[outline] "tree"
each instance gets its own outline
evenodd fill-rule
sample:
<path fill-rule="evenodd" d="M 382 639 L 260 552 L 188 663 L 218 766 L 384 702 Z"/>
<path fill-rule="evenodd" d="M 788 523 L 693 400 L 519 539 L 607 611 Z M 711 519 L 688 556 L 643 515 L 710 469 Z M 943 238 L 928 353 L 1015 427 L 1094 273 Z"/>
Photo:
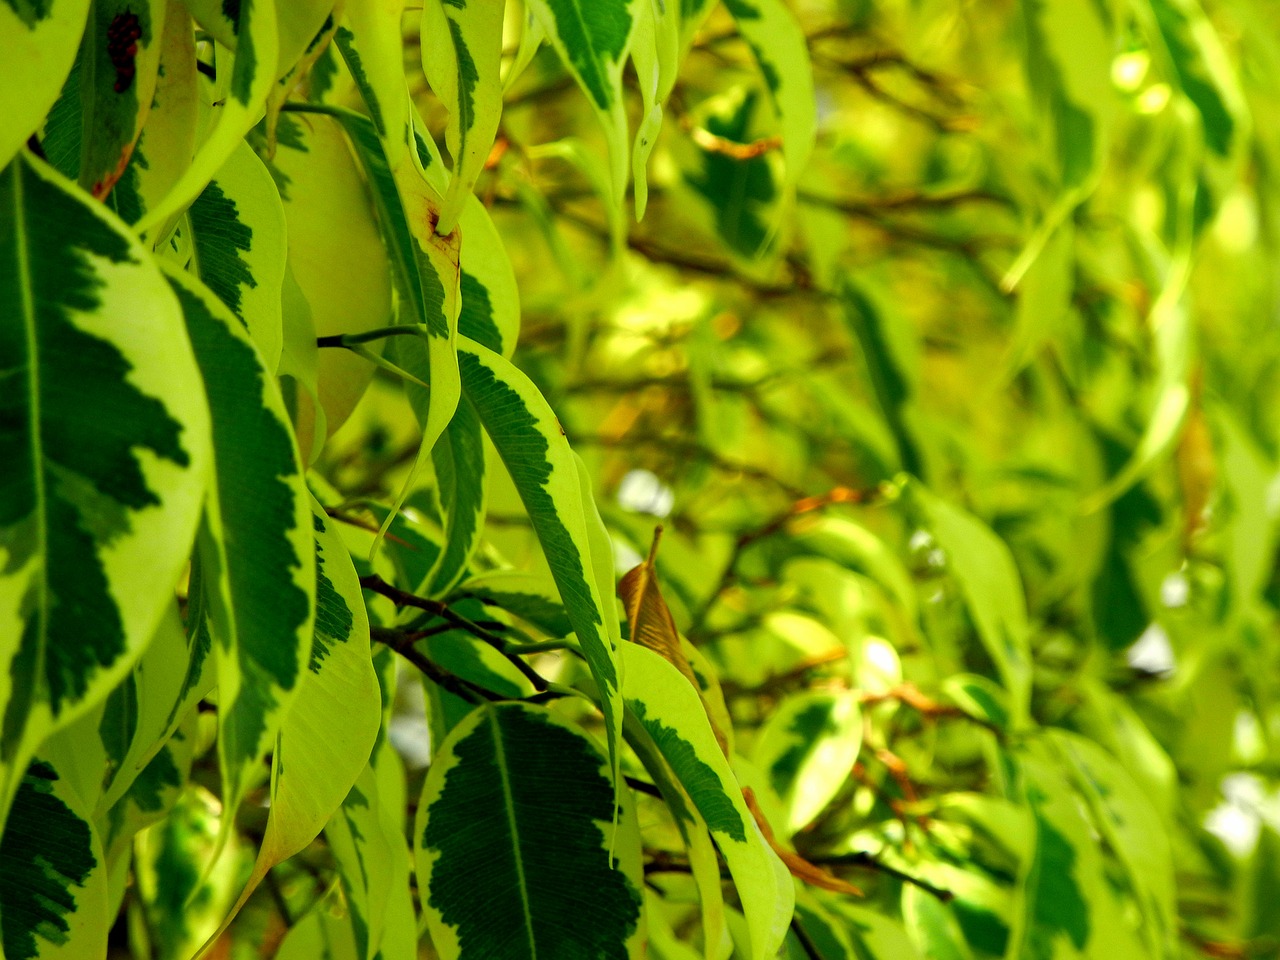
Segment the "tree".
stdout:
<path fill-rule="evenodd" d="M 1280 16 L 1256 0 L 1024 0 L 970 5 L 897 0 L 425 0 L 423 7 L 371 0 L 4 0 L 0 17 L 0 949 L 3 958 L 450 958 L 1088 958 L 1265 957 L 1280 949 L 1276 509 L 1277 290 Z"/>

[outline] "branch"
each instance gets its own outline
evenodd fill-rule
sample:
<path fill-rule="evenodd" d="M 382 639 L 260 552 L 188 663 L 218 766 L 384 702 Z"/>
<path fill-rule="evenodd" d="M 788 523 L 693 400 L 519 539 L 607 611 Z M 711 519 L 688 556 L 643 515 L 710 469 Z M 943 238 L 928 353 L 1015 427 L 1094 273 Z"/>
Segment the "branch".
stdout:
<path fill-rule="evenodd" d="M 361 586 L 390 599 L 400 607 L 407 606 L 426 611 L 481 640 L 502 654 L 526 677 L 539 693 L 547 689 L 547 681 L 522 659 L 509 651 L 505 640 L 481 626 L 452 610 L 443 602 L 418 596 L 395 587 L 384 580 L 377 573 L 359 578 Z M 413 643 L 424 634 L 414 637 L 415 631 L 395 631 L 401 642 L 411 649 Z"/>

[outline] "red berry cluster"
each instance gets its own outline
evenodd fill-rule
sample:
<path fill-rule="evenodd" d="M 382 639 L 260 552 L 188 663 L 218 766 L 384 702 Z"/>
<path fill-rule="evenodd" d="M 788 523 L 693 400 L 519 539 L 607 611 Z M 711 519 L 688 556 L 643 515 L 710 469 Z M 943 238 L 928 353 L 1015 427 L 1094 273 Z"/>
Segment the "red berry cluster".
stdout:
<path fill-rule="evenodd" d="M 138 49 L 137 41 L 142 37 L 142 30 L 139 18 L 131 12 L 126 11 L 114 16 L 107 30 L 107 52 L 117 76 L 113 89 L 118 93 L 123 93 L 131 86 L 135 73 L 135 59 Z"/>

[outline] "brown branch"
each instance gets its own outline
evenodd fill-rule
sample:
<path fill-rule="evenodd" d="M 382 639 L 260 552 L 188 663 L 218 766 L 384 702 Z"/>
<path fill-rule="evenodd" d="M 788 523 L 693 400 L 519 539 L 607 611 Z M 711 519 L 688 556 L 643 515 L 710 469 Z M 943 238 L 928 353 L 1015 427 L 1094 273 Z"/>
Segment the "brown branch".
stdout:
<path fill-rule="evenodd" d="M 390 599 L 400 607 L 408 606 L 428 612 L 444 620 L 453 626 L 468 633 L 492 647 L 509 660 L 530 682 L 538 692 L 544 692 L 548 682 L 520 657 L 509 652 L 504 639 L 449 608 L 447 604 L 437 600 L 421 597 L 387 583 L 378 573 L 359 578 L 361 586 Z M 414 640 L 408 639 L 403 641 L 411 646 Z"/>

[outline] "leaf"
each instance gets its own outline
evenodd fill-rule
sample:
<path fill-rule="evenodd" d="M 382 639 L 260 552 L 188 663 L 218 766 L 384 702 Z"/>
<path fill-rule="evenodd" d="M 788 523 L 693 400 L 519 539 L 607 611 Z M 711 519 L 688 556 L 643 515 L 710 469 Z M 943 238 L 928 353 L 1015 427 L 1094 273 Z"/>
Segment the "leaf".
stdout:
<path fill-rule="evenodd" d="M 314 839 L 342 802 L 369 760 L 381 720 L 381 696 L 370 656 L 369 626 L 359 581 L 349 555 L 323 509 L 312 499 L 310 503 L 315 540 L 316 588 L 315 631 L 307 663 L 308 671 L 281 727 L 273 759 L 272 804 L 259 861 L 273 865 L 296 854 Z"/>
<path fill-rule="evenodd" d="M 648 194 L 647 164 L 661 129 L 663 118 L 663 107 L 675 83 L 680 50 L 680 8 L 677 0 L 640 0 L 631 52 L 642 98 L 641 121 L 635 135 L 632 156 L 636 221 L 642 220 L 646 209 Z"/>
<path fill-rule="evenodd" d="M 192 205 L 189 212 L 197 272 L 206 285 L 246 327 L 268 370 L 275 371 L 279 365 L 282 346 L 282 296 L 286 248 L 285 212 L 271 175 L 247 143 L 241 143 Z"/>
<path fill-rule="evenodd" d="M 0 953 L 9 960 L 46 960 L 106 956 L 106 936 L 109 926 L 106 881 L 100 842 L 88 816 L 52 766 L 36 760 L 22 777 L 0 844 Z"/>
<path fill-rule="evenodd" d="M 1046 202 L 1049 208 L 1000 283 L 1005 291 L 1013 291 L 1063 222 L 1096 189 L 1108 151 L 1109 129 L 1120 105 L 1110 78 L 1111 61 L 1115 54 L 1114 27 L 1104 7 L 1072 0 L 1023 0 L 1026 45 L 1025 68 L 1037 113 L 1047 119 L 1050 163 L 1057 180 L 1057 189 Z"/>
<path fill-rule="evenodd" d="M 19 156 L 0 175 L 0 369 L 7 371 L 0 411 L 0 463 L 5 463 L 0 508 L 0 540 L 5 574 L 0 579 L 0 703 L 5 704 L 0 743 L 0 820 L 39 741 L 102 701 L 131 668 L 157 627 L 188 554 L 204 492 L 209 456 L 208 412 L 200 392 L 190 389 L 198 376 L 176 302 L 155 264 L 118 220 L 41 162 Z M 145 568 L 154 590 L 137 590 L 137 571 Z"/>
<path fill-rule="evenodd" d="M 236 149 L 245 135 L 258 121 L 275 82 L 278 42 L 275 4 L 266 0 L 241 0 L 233 5 L 224 5 L 218 0 L 191 0 L 188 5 L 197 21 L 221 42 L 215 46 L 214 57 L 218 89 L 210 109 L 210 123 L 190 162 L 184 165 L 181 174 L 162 199 L 147 209 L 135 226 L 140 234 L 163 233 L 162 227 L 194 200 Z M 234 19 L 226 15 L 225 11 L 234 11 Z"/>
<path fill-rule="evenodd" d="M 281 121 L 294 129 L 293 135 L 279 143 L 272 166 L 285 180 L 280 189 L 287 224 L 288 266 L 311 321 L 309 349 L 313 350 L 315 337 L 362 333 L 388 325 L 394 320 L 392 266 L 375 213 L 374 199 L 341 125 L 333 118 L 319 114 L 289 113 Z M 343 349 L 326 348 L 318 351 L 315 374 L 326 434 L 331 435 L 346 421 L 374 376 L 375 368 L 365 359 Z M 305 440 L 313 435 L 309 399 L 299 401 L 298 433 Z M 335 222 L 343 225 L 341 232 L 330 229 Z"/>
<path fill-rule="evenodd" d="M 488 605 L 507 611 L 553 638 L 567 637 L 574 629 L 553 580 L 545 575 L 515 570 L 494 570 L 477 575 L 462 583 L 456 592 L 460 595 L 476 597 Z"/>
<path fill-rule="evenodd" d="M 911 884 L 904 884 L 902 891 L 902 910 L 905 928 L 924 960 L 973 960 L 973 955 L 950 907 L 930 894 Z"/>
<path fill-rule="evenodd" d="M 725 6 L 733 16 L 738 29 L 754 54 L 777 112 L 781 124 L 786 171 L 783 192 L 790 195 L 809 160 L 817 133 L 817 103 L 807 41 L 798 22 L 783 0 L 725 0 Z"/>
<path fill-rule="evenodd" d="M 410 99 L 403 66 L 403 45 L 401 27 L 404 0 L 346 0 L 343 23 L 334 35 L 334 40 L 364 100 L 390 170 L 398 172 L 402 167 L 412 166 L 413 116 L 415 109 Z"/>
<path fill-rule="evenodd" d="M 520 328 L 520 300 L 513 268 L 502 239 L 485 206 L 477 198 L 471 198 L 463 207 L 460 224 L 465 240 L 461 247 L 459 333 L 510 359 L 514 352 Z"/>
<path fill-rule="evenodd" d="M 502 50 L 504 4 L 474 0 L 427 0 L 423 7 L 421 30 L 422 67 L 433 90 L 450 112 L 445 138 L 454 162 L 453 174 L 441 207 L 438 231 L 444 235 L 452 232 L 490 152 L 499 124 L 502 106 L 502 86 L 499 73 Z"/>
<path fill-rule="evenodd" d="M 1027 724 L 1031 680 L 1030 629 L 1021 579 L 1007 546 L 981 521 L 917 484 L 911 484 L 912 490 L 930 530 L 947 557 L 947 567 L 958 583 L 971 613 L 980 639 L 995 665 L 1003 683 L 1010 695 L 1010 725 L 1014 730 Z"/>
<path fill-rule="evenodd" d="M 833 799 L 848 779 L 859 752 L 862 740 L 862 715 L 857 696 L 851 692 L 812 690 L 791 695 L 782 701 L 761 730 L 752 755 L 753 762 L 767 774 L 770 785 L 785 807 L 787 819 L 781 826 L 788 836 L 793 835 L 812 822 Z"/>
<path fill-rule="evenodd" d="M 625 574 L 617 584 L 617 593 L 622 599 L 629 628 L 630 639 L 660 655 L 678 669 L 698 693 L 718 743 L 727 757 L 731 755 L 727 736 L 703 697 L 703 687 L 694 671 L 686 654 L 691 645 L 680 635 L 670 611 L 661 593 L 657 577 L 656 556 L 663 527 L 659 526 L 655 528 L 650 552 L 646 560 Z"/>
<path fill-rule="evenodd" d="M 1184 94 L 1200 114 L 1205 144 L 1215 153 L 1224 157 L 1229 156 L 1239 139 L 1239 131 L 1249 125 L 1248 109 L 1238 76 L 1222 41 L 1202 6 L 1193 0 L 1147 0 L 1148 12 L 1139 20 L 1158 41 L 1152 44 L 1152 52 L 1163 62 L 1165 75 L 1176 79 Z"/>
<path fill-rule="evenodd" d="M 167 5 L 165 0 L 99 0 L 93 4 L 81 45 L 80 61 L 82 116 L 81 154 L 78 171 L 80 185 L 99 199 L 108 195 L 125 170 L 152 105 L 163 43 L 163 27 Z"/>
<path fill-rule="evenodd" d="M 159 67 L 149 112 L 122 178 L 106 200 L 126 222 L 137 224 L 148 210 L 160 204 L 179 181 L 194 155 L 200 107 L 194 28 L 189 12 L 181 0 L 168 0 L 161 43 Z"/>
<path fill-rule="evenodd" d="M 621 207 L 627 183 L 628 138 L 627 123 L 622 87 L 622 76 L 636 16 L 637 0 L 530 0 L 529 8 L 542 27 L 547 37 L 586 95 L 603 127 L 609 152 L 613 207 Z"/>
<path fill-rule="evenodd" d="M 432 451 L 438 486 L 445 509 L 445 531 L 444 546 L 428 580 L 417 592 L 431 596 L 442 596 L 449 592 L 465 574 L 482 536 L 487 502 L 484 437 L 478 416 L 468 403 L 460 403 L 442 438 Z"/>
<path fill-rule="evenodd" d="M 617 770 L 617 742 L 622 710 L 617 648 L 605 617 L 613 615 L 601 596 L 595 579 L 583 498 L 573 454 L 557 420 L 544 399 L 527 376 L 497 354 L 465 338 L 460 338 L 458 355 L 466 401 L 472 405 L 513 480 L 549 564 L 568 617 L 599 689 L 610 752 Z"/>
<path fill-rule="evenodd" d="M 316 566 L 311 514 L 296 447 L 276 384 L 243 328 L 220 301 L 188 275 L 171 270 L 170 283 L 181 304 L 209 400 L 212 423 L 214 470 L 197 545 L 210 632 L 216 644 L 219 694 L 218 745 L 222 781 L 223 829 L 229 831 L 242 798 L 253 782 L 296 695 L 307 665 L 315 619 Z"/>
<path fill-rule="evenodd" d="M 574 726 L 550 713 L 521 703 L 481 705 L 442 742 L 424 783 L 414 830 L 418 877 L 431 941 L 443 960 L 462 957 L 515 958 L 625 956 L 627 943 L 638 933 L 642 892 L 609 860 L 615 796 L 610 763 Z"/>
<path fill-rule="evenodd" d="M 1130 884 L 1140 894 L 1141 914 L 1144 920 L 1147 949 L 1152 956 L 1171 956 L 1177 953 L 1178 919 L 1173 852 L 1165 821 L 1121 763 L 1095 742 L 1065 730 L 1050 730 L 1045 734 L 1068 761 L 1085 800 L 1094 812 L 1094 822 L 1126 868 Z"/>
<path fill-rule="evenodd" d="M 0 5 L 0 34 L 6 41 L 5 57 L 0 58 L 0 116 L 5 117 L 0 129 L 0 164 L 8 165 L 20 148 L 37 129 L 59 96 L 65 79 L 75 61 L 89 6 L 88 0 L 50 0 L 40 4 L 8 2 Z"/>
<path fill-rule="evenodd" d="M 397 290 L 405 306 L 399 322 L 416 326 L 426 342 L 411 336 L 396 337 L 387 350 L 388 357 L 415 378 L 431 385 L 429 390 L 407 383 L 405 389 L 424 434 L 415 462 L 392 509 L 397 512 L 412 488 L 411 484 L 453 416 L 461 392 L 456 347 L 460 269 L 458 232 L 442 238 L 435 233 L 440 201 L 439 194 L 414 167 L 395 168 L 369 122 L 348 111 L 334 111 L 335 117 L 343 124 L 364 167 L 390 257 Z M 386 533 L 387 520 L 379 536 Z"/>
<path fill-rule="evenodd" d="M 747 917 L 753 960 L 774 957 L 783 941 L 793 909 L 794 893 L 790 876 L 761 833 L 711 729 L 696 691 L 683 681 L 680 672 L 659 655 L 634 643 L 621 646 L 626 706 L 648 733 L 703 818 L 727 863 Z"/>

